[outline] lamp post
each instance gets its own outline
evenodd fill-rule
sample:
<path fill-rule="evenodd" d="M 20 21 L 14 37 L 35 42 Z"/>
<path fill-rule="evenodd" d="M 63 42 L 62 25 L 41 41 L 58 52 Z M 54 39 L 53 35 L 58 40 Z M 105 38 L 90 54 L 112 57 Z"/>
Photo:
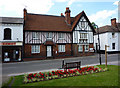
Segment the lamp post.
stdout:
<path fill-rule="evenodd" d="M 110 47 L 106 45 L 105 46 L 105 65 L 107 69 L 107 47 Z"/>
<path fill-rule="evenodd" d="M 94 25 L 97 29 L 98 39 L 99 50 L 98 54 L 99 52 L 99 56 L 100 66 L 102 64 L 101 61 L 101 56 L 100 45 L 100 41 L 99 34 L 99 30 L 98 25 L 94 24 Z"/>

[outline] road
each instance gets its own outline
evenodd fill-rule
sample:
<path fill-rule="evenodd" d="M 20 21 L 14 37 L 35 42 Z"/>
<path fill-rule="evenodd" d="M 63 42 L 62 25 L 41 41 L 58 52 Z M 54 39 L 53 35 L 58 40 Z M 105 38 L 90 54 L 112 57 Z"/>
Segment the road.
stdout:
<path fill-rule="evenodd" d="M 63 59 L 55 59 L 53 60 L 46 60 L 30 61 L 25 62 L 9 63 L 3 63 L 2 66 L 2 75 L 18 74 L 23 73 L 31 72 L 35 72 L 45 70 L 56 69 L 61 68 L 62 62 Z M 98 60 L 99 55 L 97 54 L 96 54 L 92 56 L 79 57 L 65 58 L 65 62 L 77 61 L 81 61 L 82 63 L 82 67 L 83 65 L 98 64 L 99 62 L 99 58 Z M 110 62 L 112 64 L 118 64 L 118 58 L 120 58 L 120 54 L 108 54 L 108 62 Z M 105 63 L 105 56 L 106 55 L 102 54 L 102 63 Z"/>

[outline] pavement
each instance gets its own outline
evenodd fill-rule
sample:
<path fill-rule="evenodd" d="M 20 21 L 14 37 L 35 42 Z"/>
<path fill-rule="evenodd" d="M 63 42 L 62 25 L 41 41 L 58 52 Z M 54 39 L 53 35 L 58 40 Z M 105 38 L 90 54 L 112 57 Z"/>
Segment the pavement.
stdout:
<path fill-rule="evenodd" d="M 51 71 L 53 70 L 57 70 L 61 68 L 62 64 L 63 58 L 61 59 L 44 60 L 32 61 L 21 62 L 11 63 L 3 63 L 2 66 L 2 82 L 6 82 L 9 78 L 11 76 L 21 75 L 27 73 L 43 72 Z M 80 57 L 64 58 L 65 63 L 66 62 L 79 61 L 83 62 L 82 63 L 82 67 L 86 66 L 90 66 L 99 65 L 99 56 L 100 55 L 96 54 L 92 56 Z M 120 54 L 108 54 L 108 65 L 120 65 L 120 61 L 117 60 L 120 58 Z M 106 55 L 102 54 L 102 64 L 105 64 L 105 56 Z"/>

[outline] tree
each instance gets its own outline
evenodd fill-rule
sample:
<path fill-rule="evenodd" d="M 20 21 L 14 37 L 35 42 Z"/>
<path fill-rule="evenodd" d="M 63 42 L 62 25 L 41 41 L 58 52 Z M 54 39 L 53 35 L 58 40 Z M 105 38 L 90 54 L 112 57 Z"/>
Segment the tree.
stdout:
<path fill-rule="evenodd" d="M 93 22 L 91 23 L 94 29 L 96 29 L 97 28 L 95 22 Z"/>

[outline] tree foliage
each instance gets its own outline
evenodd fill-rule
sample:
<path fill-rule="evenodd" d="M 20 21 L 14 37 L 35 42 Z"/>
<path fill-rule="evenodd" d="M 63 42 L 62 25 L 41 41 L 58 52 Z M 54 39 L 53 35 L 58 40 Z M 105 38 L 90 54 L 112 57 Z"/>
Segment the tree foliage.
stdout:
<path fill-rule="evenodd" d="M 97 28 L 95 22 L 93 22 L 91 23 L 94 29 L 96 29 Z"/>

